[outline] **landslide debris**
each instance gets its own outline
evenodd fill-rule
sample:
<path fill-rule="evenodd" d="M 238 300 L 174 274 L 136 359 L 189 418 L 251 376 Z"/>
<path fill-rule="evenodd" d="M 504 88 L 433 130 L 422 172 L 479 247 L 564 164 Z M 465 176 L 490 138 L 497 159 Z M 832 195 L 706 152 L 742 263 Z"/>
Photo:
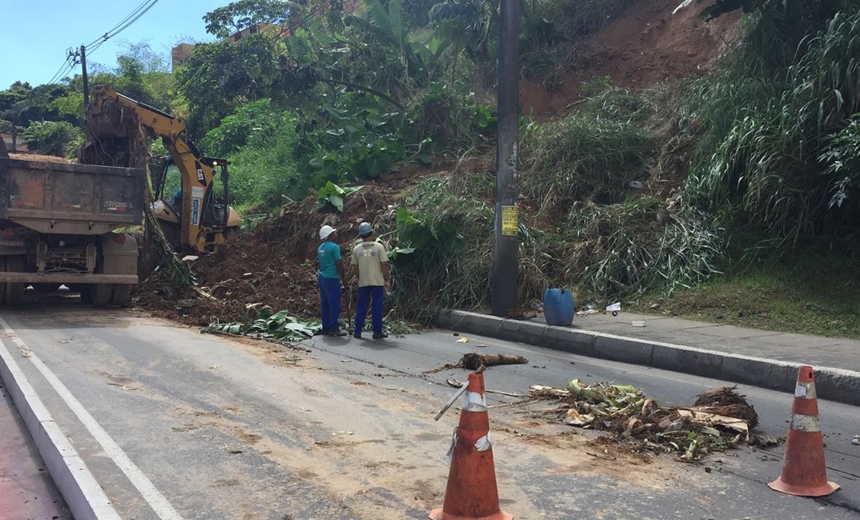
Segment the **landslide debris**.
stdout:
<path fill-rule="evenodd" d="M 338 230 L 342 253 L 348 263 L 348 253 L 357 237 L 357 226 L 362 221 L 375 222 L 397 201 L 402 183 L 371 183 L 345 199 L 343 212 L 338 212 L 329 206 L 317 211 L 317 201 L 312 197 L 283 205 L 278 216 L 263 222 L 251 232 L 231 237 L 214 253 L 186 258 L 197 281 L 197 291 L 184 287 L 168 270 L 159 270 L 153 273 L 136 288 L 134 295 L 136 307 L 151 311 L 154 315 L 195 326 L 207 326 L 213 323 L 231 323 L 241 321 L 244 312 L 250 320 L 258 319 L 258 311 L 266 305 L 276 311 L 286 310 L 293 316 L 310 319 L 319 317 L 319 294 L 316 278 L 316 250 L 319 244 L 318 232 L 321 225 L 331 225 Z"/>
<path fill-rule="evenodd" d="M 586 384 L 574 378 L 565 389 L 534 384 L 530 389 L 532 399 L 558 401 L 558 406 L 543 412 L 547 415 L 572 426 L 609 432 L 613 440 L 626 445 L 637 453 L 677 453 L 680 460 L 687 462 L 700 461 L 712 453 L 738 447 L 742 444 L 759 445 L 777 444 L 778 440 L 760 435 L 751 430 L 758 424 L 758 416 L 754 409 L 734 387 L 724 387 L 711 390 L 699 395 L 694 406 L 688 407 L 662 406 L 635 387 L 598 382 Z"/>

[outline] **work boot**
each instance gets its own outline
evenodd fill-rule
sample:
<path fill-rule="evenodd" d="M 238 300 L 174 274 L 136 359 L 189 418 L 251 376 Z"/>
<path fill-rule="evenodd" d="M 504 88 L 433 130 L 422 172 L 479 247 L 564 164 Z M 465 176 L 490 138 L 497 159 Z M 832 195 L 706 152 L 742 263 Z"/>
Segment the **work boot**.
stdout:
<path fill-rule="evenodd" d="M 384 339 L 388 337 L 388 334 L 387 334 L 383 332 L 374 332 L 373 335 L 373 339 Z"/>
<path fill-rule="evenodd" d="M 343 337 L 347 335 L 347 331 L 343 331 L 338 328 L 339 329 L 332 329 L 328 331 L 328 335 L 330 336 L 339 337 Z"/>
<path fill-rule="evenodd" d="M 353 337 L 357 339 L 362 339 L 362 336 L 360 331 L 356 331 L 353 333 Z"/>

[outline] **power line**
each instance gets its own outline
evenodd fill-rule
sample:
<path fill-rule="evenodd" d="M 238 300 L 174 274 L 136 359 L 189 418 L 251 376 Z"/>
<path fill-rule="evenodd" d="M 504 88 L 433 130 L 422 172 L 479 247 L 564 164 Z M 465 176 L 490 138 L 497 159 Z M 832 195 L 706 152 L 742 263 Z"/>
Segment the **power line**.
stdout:
<path fill-rule="evenodd" d="M 157 0 L 147 0 L 128 15 L 112 29 L 99 38 L 95 40 L 86 46 L 87 53 L 91 54 L 109 39 L 119 34 L 139 19 L 159 1 Z"/>
<path fill-rule="evenodd" d="M 59 76 L 60 77 L 61 77 L 61 73 L 68 67 L 68 56 L 66 59 L 60 67 L 51 78 L 47 83 L 47 84 L 51 84 L 55 82 Z"/>
<path fill-rule="evenodd" d="M 139 19 L 156 4 L 159 0 L 145 0 L 114 26 L 100 37 L 94 40 L 89 44 L 84 47 L 87 53 L 91 54 L 101 46 L 109 39 L 119 34 Z M 51 84 L 61 79 L 75 68 L 80 63 L 81 51 L 77 50 L 68 49 L 66 59 L 48 83 Z"/>
<path fill-rule="evenodd" d="M 145 1 L 119 22 L 111 29 L 106 32 L 101 36 L 86 46 L 89 47 L 93 45 L 110 37 L 110 33 L 114 31 L 118 28 L 130 18 L 140 11 L 145 5 L 152 0 L 143 0 Z"/>
<path fill-rule="evenodd" d="M 80 56 L 79 51 L 73 51 L 71 48 L 67 50 L 67 56 L 65 61 L 57 71 L 47 83 L 48 84 L 52 84 L 60 80 L 74 68 L 79 62 L 79 58 Z"/>

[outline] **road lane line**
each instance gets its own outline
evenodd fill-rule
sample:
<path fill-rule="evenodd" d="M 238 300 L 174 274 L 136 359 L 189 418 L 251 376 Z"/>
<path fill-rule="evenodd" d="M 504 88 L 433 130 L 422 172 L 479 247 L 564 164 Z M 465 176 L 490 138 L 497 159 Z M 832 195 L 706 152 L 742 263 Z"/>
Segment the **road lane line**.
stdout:
<path fill-rule="evenodd" d="M 169 502 L 158 490 L 149 479 L 130 459 L 120 447 L 98 423 L 95 419 L 48 367 L 41 360 L 16 334 L 6 321 L 0 316 L 0 325 L 4 330 L 6 337 L 16 344 L 21 351 L 27 352 L 27 356 L 85 427 L 106 453 L 126 476 L 161 520 L 182 520 L 182 518 Z"/>
<path fill-rule="evenodd" d="M 0 376 L 30 434 L 54 483 L 59 490 L 75 519 L 82 520 L 121 520 L 119 515 L 89 469 L 56 423 L 6 346 L 4 342 L 0 341 Z"/>

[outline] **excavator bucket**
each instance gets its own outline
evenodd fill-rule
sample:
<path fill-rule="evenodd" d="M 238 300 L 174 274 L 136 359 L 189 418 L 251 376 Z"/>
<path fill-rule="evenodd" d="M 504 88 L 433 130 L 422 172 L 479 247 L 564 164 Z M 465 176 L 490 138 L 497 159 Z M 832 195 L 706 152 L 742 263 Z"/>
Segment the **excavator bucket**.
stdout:
<path fill-rule="evenodd" d="M 147 153 L 148 146 L 152 138 L 141 124 L 134 111 L 120 104 L 115 98 L 103 95 L 103 87 L 96 87 L 93 91 L 93 101 L 86 106 L 84 127 L 86 139 L 78 154 L 79 162 L 83 164 L 93 164 L 109 166 L 144 167 L 148 158 Z"/>

